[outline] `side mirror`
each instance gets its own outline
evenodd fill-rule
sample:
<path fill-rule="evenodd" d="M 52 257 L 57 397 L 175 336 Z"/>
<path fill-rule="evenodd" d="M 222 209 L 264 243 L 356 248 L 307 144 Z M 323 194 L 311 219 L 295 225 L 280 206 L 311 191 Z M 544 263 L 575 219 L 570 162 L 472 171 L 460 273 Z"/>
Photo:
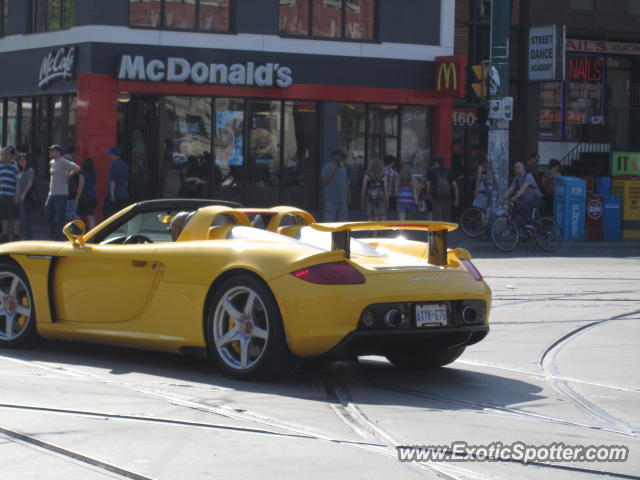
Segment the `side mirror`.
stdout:
<path fill-rule="evenodd" d="M 75 247 L 79 247 L 84 245 L 84 240 L 83 236 L 85 233 L 85 225 L 83 221 L 79 220 L 75 220 L 65 225 L 63 229 L 64 234 L 73 245 Z"/>

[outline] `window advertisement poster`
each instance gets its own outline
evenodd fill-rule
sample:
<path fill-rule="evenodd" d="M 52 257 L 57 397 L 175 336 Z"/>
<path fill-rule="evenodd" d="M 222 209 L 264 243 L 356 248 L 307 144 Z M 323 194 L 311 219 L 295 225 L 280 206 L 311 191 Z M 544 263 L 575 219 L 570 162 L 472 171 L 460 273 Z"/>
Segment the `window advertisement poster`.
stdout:
<path fill-rule="evenodd" d="M 219 167 L 236 166 L 242 166 L 243 162 L 243 129 L 244 111 L 216 111 L 216 129 L 215 152 L 216 163 Z"/>
<path fill-rule="evenodd" d="M 567 125 L 601 124 L 603 120 L 604 108 L 604 94 L 605 60 L 603 56 L 597 55 L 569 55 L 567 61 L 566 104 L 566 119 Z"/>
<path fill-rule="evenodd" d="M 540 93 L 540 117 L 539 121 L 540 127 L 539 134 L 540 138 L 549 139 L 559 139 L 562 137 L 563 123 L 562 107 L 563 99 L 563 84 L 559 82 L 546 82 L 541 84 Z"/>

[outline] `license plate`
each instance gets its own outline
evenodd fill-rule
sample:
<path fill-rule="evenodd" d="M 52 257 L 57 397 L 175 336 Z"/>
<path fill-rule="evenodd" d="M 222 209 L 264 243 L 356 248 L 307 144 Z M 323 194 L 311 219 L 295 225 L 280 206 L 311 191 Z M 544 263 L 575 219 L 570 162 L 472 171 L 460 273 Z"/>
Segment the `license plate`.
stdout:
<path fill-rule="evenodd" d="M 416 305 L 416 327 L 427 327 L 439 325 L 447 325 L 447 308 L 446 304 L 428 304 L 424 305 Z"/>

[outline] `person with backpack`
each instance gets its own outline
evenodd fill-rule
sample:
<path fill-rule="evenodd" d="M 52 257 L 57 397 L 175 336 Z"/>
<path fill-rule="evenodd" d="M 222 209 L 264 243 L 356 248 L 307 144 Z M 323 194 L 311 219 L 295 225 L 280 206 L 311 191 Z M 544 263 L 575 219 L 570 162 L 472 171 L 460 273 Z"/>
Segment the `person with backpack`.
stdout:
<path fill-rule="evenodd" d="M 454 207 L 457 207 L 459 203 L 459 190 L 453 172 L 444 166 L 445 159 L 441 156 L 435 157 L 436 166 L 430 169 L 427 174 L 427 193 L 431 196 L 432 214 L 433 220 L 445 221 L 449 221 L 451 216 L 452 202 Z"/>
<path fill-rule="evenodd" d="M 388 206 L 388 189 L 383 162 L 379 158 L 371 161 L 363 178 L 362 188 L 361 203 L 367 214 L 369 221 L 376 221 L 383 220 L 386 214 Z"/>

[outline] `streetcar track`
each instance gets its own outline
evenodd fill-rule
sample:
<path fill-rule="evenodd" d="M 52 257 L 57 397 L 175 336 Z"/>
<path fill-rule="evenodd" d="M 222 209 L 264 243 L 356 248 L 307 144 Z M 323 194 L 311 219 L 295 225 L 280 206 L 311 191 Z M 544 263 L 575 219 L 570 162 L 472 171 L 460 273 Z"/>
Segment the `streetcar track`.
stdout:
<path fill-rule="evenodd" d="M 532 461 L 525 465 L 520 461 L 509 458 L 498 457 L 495 461 L 503 463 L 509 463 L 524 466 L 535 466 L 542 469 L 552 469 L 583 473 L 599 476 L 610 476 L 633 480 L 640 480 L 640 476 L 620 473 L 583 467 Z M 337 377 L 335 380 L 335 390 L 340 401 L 344 407 L 352 412 L 355 412 L 355 416 L 371 427 L 384 438 L 390 441 L 397 446 L 401 444 L 390 435 L 379 427 L 371 420 L 361 410 L 351 399 L 347 382 L 341 382 Z M 495 478 L 481 474 L 478 472 L 472 472 L 482 478 Z M 431 468 L 437 468 L 443 466 L 439 464 L 435 467 L 430 463 Z M 453 451 L 447 451 L 446 454 L 453 455 Z M 460 473 L 467 474 L 468 472 L 461 469 Z"/>
<path fill-rule="evenodd" d="M 606 323 L 638 314 L 640 310 L 636 310 L 605 319 L 599 320 L 579 327 L 560 337 L 545 349 L 540 358 L 538 364 L 549 384 L 553 386 L 555 390 L 571 402 L 580 409 L 589 413 L 609 425 L 616 426 L 628 432 L 634 436 L 640 436 L 640 427 L 631 425 L 618 418 L 608 413 L 584 397 L 573 390 L 569 385 L 567 381 L 554 378 L 560 377 L 555 363 L 558 353 L 573 339 L 585 332 Z"/>
<path fill-rule="evenodd" d="M 0 426 L 0 435 L 11 440 L 12 442 L 50 454 L 62 459 L 68 461 L 99 471 L 115 478 L 137 480 L 153 480 L 152 478 L 117 466 L 73 451 L 20 432 L 6 428 Z"/>

